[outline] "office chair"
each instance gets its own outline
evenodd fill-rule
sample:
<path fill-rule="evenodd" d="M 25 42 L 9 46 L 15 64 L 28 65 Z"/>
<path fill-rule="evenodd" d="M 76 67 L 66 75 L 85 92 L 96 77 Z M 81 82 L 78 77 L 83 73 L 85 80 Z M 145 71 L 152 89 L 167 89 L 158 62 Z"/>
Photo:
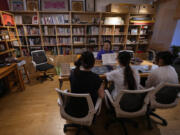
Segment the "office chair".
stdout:
<path fill-rule="evenodd" d="M 109 126 L 114 123 L 119 123 L 121 124 L 125 135 L 128 135 L 127 129 L 125 125 L 125 122 L 131 123 L 133 126 L 137 128 L 138 127 L 138 123 L 128 118 L 134 118 L 140 116 L 146 116 L 148 104 L 149 104 L 149 98 L 147 95 L 147 93 L 151 92 L 154 88 L 148 88 L 150 89 L 138 90 L 121 90 L 116 98 L 116 100 L 113 100 L 108 90 L 105 90 L 105 93 L 107 98 L 110 102 L 112 106 L 114 117 L 111 121 L 107 122 L 105 126 L 105 129 L 108 129 Z M 107 100 L 105 100 L 106 102 L 106 104 L 108 104 Z"/>
<path fill-rule="evenodd" d="M 126 52 L 130 53 L 131 59 L 135 58 L 134 57 L 134 51 L 132 50 L 120 50 L 119 53 L 122 52 Z"/>
<path fill-rule="evenodd" d="M 70 122 L 72 124 L 65 124 L 64 127 L 64 132 L 67 132 L 69 128 L 76 128 L 78 129 L 76 133 L 76 135 L 79 135 L 80 131 L 82 130 L 86 131 L 89 135 L 93 135 L 92 131 L 87 127 L 92 125 L 90 124 L 92 124 L 95 114 L 99 114 L 100 112 L 102 100 L 101 98 L 98 98 L 95 107 L 92 100 L 89 94 L 80 94 L 70 93 L 65 90 L 64 91 L 57 88 L 54 90 L 56 90 L 59 96 L 58 100 L 58 104 L 60 108 L 60 113 L 62 117 L 63 118 Z"/>
<path fill-rule="evenodd" d="M 52 65 L 47 63 L 47 58 L 45 54 L 45 51 L 43 50 L 35 50 L 37 51 L 32 51 L 31 53 L 32 57 L 32 61 L 33 65 L 36 69 L 36 71 L 38 71 L 43 72 L 43 76 L 41 76 L 38 78 L 37 79 L 41 78 L 42 80 L 42 81 L 47 79 L 48 77 L 51 81 L 52 80 L 54 79 L 49 75 L 46 74 L 47 70 L 51 69 L 55 66 Z"/>
<path fill-rule="evenodd" d="M 173 66 L 174 67 L 178 75 L 179 81 L 180 79 L 180 56 L 178 57 L 174 60 L 172 67 Z"/>
<path fill-rule="evenodd" d="M 151 91 L 148 95 L 150 102 L 150 106 L 149 104 L 147 115 L 148 113 L 148 119 L 150 119 L 150 116 L 153 116 L 161 120 L 162 121 L 161 125 L 166 126 L 168 124 L 166 120 L 155 113 L 154 114 L 155 109 L 163 109 L 175 107 L 178 103 L 178 101 L 180 97 L 178 95 L 180 92 L 180 84 L 176 84 L 162 83 L 156 87 L 154 91 Z M 151 129 L 153 128 L 152 125 L 151 121 L 149 121 L 149 128 Z"/>
<path fill-rule="evenodd" d="M 154 50 L 149 50 L 148 53 L 148 60 L 154 63 L 156 58 L 156 51 Z"/>

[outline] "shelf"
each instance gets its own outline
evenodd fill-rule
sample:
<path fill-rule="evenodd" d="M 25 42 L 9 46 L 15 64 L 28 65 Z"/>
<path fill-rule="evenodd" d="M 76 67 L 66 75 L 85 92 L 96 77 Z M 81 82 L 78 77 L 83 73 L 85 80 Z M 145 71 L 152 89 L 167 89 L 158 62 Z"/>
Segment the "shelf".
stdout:
<path fill-rule="evenodd" d="M 27 37 L 40 37 L 40 35 L 27 35 Z"/>
<path fill-rule="evenodd" d="M 85 33 L 84 35 L 76 35 L 74 34 L 71 36 L 76 37 L 85 37 Z"/>
<path fill-rule="evenodd" d="M 106 34 L 104 35 L 100 35 L 103 36 L 113 36 L 113 34 Z"/>
<path fill-rule="evenodd" d="M 13 26 L 0 26 L 0 28 L 10 28 L 15 29 L 17 27 Z"/>
<path fill-rule="evenodd" d="M 56 35 L 43 35 L 43 37 L 56 37 Z"/>
<path fill-rule="evenodd" d="M 72 35 L 68 34 L 70 35 L 56 35 L 58 36 L 61 37 L 59 36 L 66 37 L 70 37 Z"/>
<path fill-rule="evenodd" d="M 124 45 L 124 43 L 112 43 L 112 45 Z"/>
<path fill-rule="evenodd" d="M 62 47 L 66 46 L 69 47 L 73 45 L 71 44 L 60 44 L 56 45 L 59 47 L 64 46 Z"/>
<path fill-rule="evenodd" d="M 44 47 L 56 47 L 58 45 L 44 45 Z"/>
<path fill-rule="evenodd" d="M 13 39 L 9 40 L 1 40 L 0 42 L 8 42 L 17 41 L 17 39 Z"/>
<path fill-rule="evenodd" d="M 0 55 L 2 55 L 15 51 L 15 49 L 10 49 L 8 50 L 5 51 L 1 52 L 0 51 Z"/>
<path fill-rule="evenodd" d="M 88 37 L 96 37 L 100 35 L 98 35 L 85 35 Z"/>
<path fill-rule="evenodd" d="M 127 34 L 123 33 L 125 34 L 114 34 L 114 36 L 125 36 Z"/>

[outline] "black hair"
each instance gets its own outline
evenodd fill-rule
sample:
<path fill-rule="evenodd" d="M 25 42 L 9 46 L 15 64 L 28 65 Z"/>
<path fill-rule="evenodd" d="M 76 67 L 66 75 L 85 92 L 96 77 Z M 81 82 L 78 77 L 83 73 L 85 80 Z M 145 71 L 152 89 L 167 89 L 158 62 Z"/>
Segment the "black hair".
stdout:
<path fill-rule="evenodd" d="M 171 52 L 167 51 L 164 51 L 157 53 L 156 58 L 156 62 L 159 62 L 159 59 L 162 59 L 163 60 L 163 64 L 166 65 L 171 65 L 173 62 L 173 54 L 172 56 Z"/>
<path fill-rule="evenodd" d="M 110 46 L 110 51 L 112 48 L 111 41 L 109 40 L 105 40 L 104 43 L 108 43 Z"/>
<path fill-rule="evenodd" d="M 93 52 L 87 51 L 86 51 L 82 53 L 80 58 L 74 63 L 76 67 L 75 71 L 77 72 L 78 70 L 79 72 L 80 66 L 82 66 L 86 69 L 89 69 L 93 67 L 95 63 L 95 59 L 93 54 L 91 53 Z"/>
<path fill-rule="evenodd" d="M 130 66 L 130 64 L 131 56 L 129 52 L 125 51 L 124 52 L 120 52 L 118 56 L 118 60 L 121 65 L 125 66 L 124 73 L 124 85 L 127 85 L 129 90 L 133 90 L 137 89 L 137 87 L 135 79 L 133 75 L 133 72 Z"/>

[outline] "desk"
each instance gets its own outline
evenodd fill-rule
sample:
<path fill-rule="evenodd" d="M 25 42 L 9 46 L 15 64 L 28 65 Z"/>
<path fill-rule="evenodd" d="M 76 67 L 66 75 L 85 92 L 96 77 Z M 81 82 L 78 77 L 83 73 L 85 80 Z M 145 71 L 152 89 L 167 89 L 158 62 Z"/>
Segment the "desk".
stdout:
<path fill-rule="evenodd" d="M 1 79 L 7 76 L 11 73 L 14 72 L 16 77 L 18 77 L 16 79 L 18 80 L 20 89 L 21 91 L 24 90 L 25 90 L 25 88 L 21 73 L 20 72 L 18 69 L 17 65 L 18 64 L 14 63 L 9 66 L 7 66 L 0 68 L 0 79 Z"/>
<path fill-rule="evenodd" d="M 59 87 L 61 90 L 64 81 L 69 81 L 69 76 L 60 76 L 59 79 Z M 152 62 L 146 61 L 145 60 L 139 65 L 144 66 L 153 66 L 154 64 Z M 140 73 L 140 77 L 148 77 L 149 73 L 150 72 L 146 73 Z M 100 74 L 102 75 L 99 75 L 101 79 L 105 79 L 106 78 L 105 74 Z M 95 64 L 95 66 L 102 66 L 102 64 L 98 63 L 99 64 Z M 75 65 L 72 63 L 70 63 L 70 67 L 73 67 Z"/>

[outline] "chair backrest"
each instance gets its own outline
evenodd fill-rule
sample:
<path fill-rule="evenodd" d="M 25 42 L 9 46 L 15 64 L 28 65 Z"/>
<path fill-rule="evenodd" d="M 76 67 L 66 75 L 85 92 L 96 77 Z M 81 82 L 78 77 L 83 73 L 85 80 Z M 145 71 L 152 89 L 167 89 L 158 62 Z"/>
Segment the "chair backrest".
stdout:
<path fill-rule="evenodd" d="M 155 50 L 149 50 L 148 53 L 148 60 L 153 61 L 151 62 L 155 62 L 156 54 Z"/>
<path fill-rule="evenodd" d="M 58 103 L 59 103 L 61 116 L 67 120 L 71 121 L 72 122 L 77 124 L 86 125 L 90 126 L 93 120 L 95 112 L 95 108 L 92 100 L 90 94 L 78 94 L 72 93 L 58 89 L 57 87 L 56 90 L 59 96 Z"/>
<path fill-rule="evenodd" d="M 146 111 L 147 111 L 147 107 L 149 103 L 149 97 L 147 96 L 149 92 L 153 91 L 155 89 L 153 88 L 148 88 L 150 89 L 138 90 L 120 90 L 120 92 L 117 97 L 113 104 L 114 108 L 115 108 L 116 116 L 119 117 L 135 117 L 143 115 L 145 115 Z"/>
<path fill-rule="evenodd" d="M 180 93 L 180 84 L 175 84 L 163 83 L 159 85 L 155 88 L 155 90 L 150 93 L 149 92 L 150 102 L 150 107 L 153 108 L 168 108 L 175 107 L 177 105 L 178 101 L 178 93 Z"/>
<path fill-rule="evenodd" d="M 134 51 L 132 50 L 122 50 L 118 52 L 125 52 L 123 51 L 130 53 L 132 59 L 133 57 L 134 59 Z"/>
<path fill-rule="evenodd" d="M 39 65 L 47 63 L 47 58 L 44 50 L 35 50 L 37 51 L 33 51 L 31 52 L 33 63 L 34 61 L 36 65 Z"/>

